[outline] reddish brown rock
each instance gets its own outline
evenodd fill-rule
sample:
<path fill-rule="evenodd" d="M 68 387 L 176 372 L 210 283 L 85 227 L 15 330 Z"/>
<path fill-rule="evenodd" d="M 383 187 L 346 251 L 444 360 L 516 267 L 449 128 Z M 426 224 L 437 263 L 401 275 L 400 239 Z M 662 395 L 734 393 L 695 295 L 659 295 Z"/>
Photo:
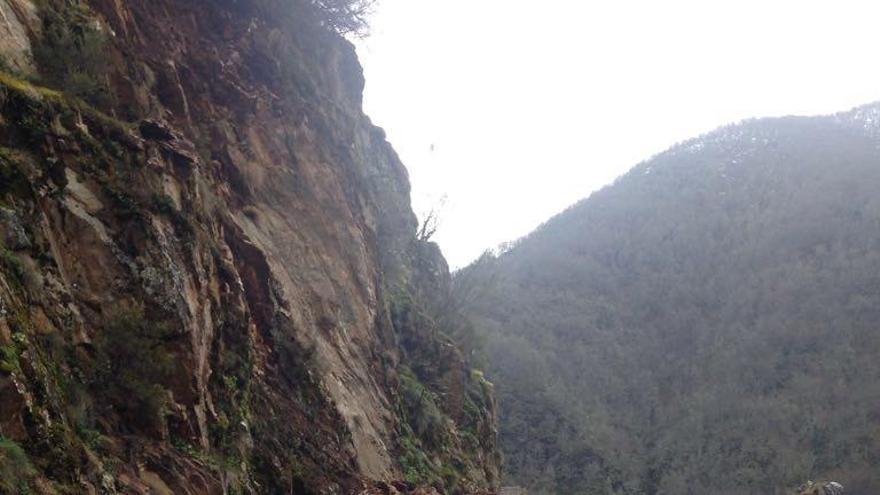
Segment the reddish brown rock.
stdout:
<path fill-rule="evenodd" d="M 91 14 L 112 32 L 106 59 L 116 101 L 100 111 L 19 81 L 0 90 L 0 146 L 13 151 L 4 158 L 20 179 L 20 187 L 0 190 L 1 204 L 26 226 L 17 256 L 0 270 L 0 297 L 8 314 L 0 338 L 21 355 L 22 371 L 0 377 L 0 433 L 23 444 L 37 471 L 34 486 L 80 487 L 86 493 L 223 493 L 233 488 L 245 493 L 442 493 L 447 482 L 462 494 L 493 489 L 498 479 L 493 399 L 451 342 L 426 319 L 394 302 L 404 292 L 425 303 L 448 292 L 448 270 L 438 250 L 416 240 L 416 221 L 410 207 L 407 173 L 382 133 L 361 112 L 363 78 L 351 44 L 317 24 L 297 2 L 277 0 L 158 0 L 147 2 L 90 0 Z M 402 409 L 399 374 L 406 368 L 436 397 L 444 428 L 440 443 L 414 434 Z M 104 355 L 129 355 L 124 343 L 153 331 L 143 352 L 161 362 L 108 363 Z M 420 483 L 400 484 L 409 471 L 403 460 L 415 443 L 431 464 Z M 149 414 L 150 400 L 166 403 L 157 417 Z M 465 414 L 465 403 L 479 397 L 478 413 Z M 141 315 L 131 330 L 117 315 Z M 458 479 L 445 480 L 438 474 L 448 464 Z M 113 332 L 133 332 L 114 345 Z M 123 125 L 103 113 L 132 121 Z"/>

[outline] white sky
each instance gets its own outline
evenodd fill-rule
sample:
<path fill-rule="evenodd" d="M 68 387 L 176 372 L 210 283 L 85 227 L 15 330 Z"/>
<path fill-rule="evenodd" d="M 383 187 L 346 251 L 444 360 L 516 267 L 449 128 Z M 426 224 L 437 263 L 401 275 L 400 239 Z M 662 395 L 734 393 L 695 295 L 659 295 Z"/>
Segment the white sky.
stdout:
<path fill-rule="evenodd" d="M 529 233 L 540 223 L 619 176 L 640 161 L 674 144 L 733 121 L 759 116 L 829 113 L 880 99 L 880 2 L 785 0 L 530 0 L 379 0 L 370 37 L 357 43 L 366 78 L 365 110 L 385 131 L 411 173 L 414 209 L 421 215 L 443 202 L 440 229 L 436 238 L 453 268 L 465 265 L 487 249 Z"/>

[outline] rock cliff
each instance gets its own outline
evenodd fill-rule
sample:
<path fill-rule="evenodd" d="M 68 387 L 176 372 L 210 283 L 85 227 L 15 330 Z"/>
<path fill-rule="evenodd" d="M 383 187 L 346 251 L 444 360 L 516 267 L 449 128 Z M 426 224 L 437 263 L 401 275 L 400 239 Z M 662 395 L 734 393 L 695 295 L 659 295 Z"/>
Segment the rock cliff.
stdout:
<path fill-rule="evenodd" d="M 363 76 L 351 44 L 323 26 L 312 4 L 291 0 L 152 0 L 148 2 L 0 0 L 0 249 L 0 492 L 65 493 L 439 493 L 492 492 L 498 477 L 492 386 L 475 373 L 444 331 L 430 301 L 449 292 L 448 269 L 436 247 L 417 239 L 406 171 L 382 133 L 361 111 Z"/>

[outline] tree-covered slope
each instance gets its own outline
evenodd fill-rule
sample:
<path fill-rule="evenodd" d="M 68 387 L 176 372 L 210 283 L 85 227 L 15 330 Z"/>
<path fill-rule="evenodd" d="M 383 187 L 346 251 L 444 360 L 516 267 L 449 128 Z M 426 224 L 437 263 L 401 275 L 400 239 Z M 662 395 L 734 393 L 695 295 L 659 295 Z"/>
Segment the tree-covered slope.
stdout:
<path fill-rule="evenodd" d="M 468 309 L 485 341 L 501 409 L 501 439 L 509 481 L 531 487 L 532 493 L 723 494 L 783 493 L 808 478 L 833 477 L 846 484 L 850 495 L 878 493 L 880 483 L 880 333 L 880 106 L 870 106 L 830 117 L 757 120 L 731 126 L 677 146 L 641 164 L 614 183 L 552 219 L 499 257 L 486 257 L 458 274 L 458 285 L 488 286 Z"/>

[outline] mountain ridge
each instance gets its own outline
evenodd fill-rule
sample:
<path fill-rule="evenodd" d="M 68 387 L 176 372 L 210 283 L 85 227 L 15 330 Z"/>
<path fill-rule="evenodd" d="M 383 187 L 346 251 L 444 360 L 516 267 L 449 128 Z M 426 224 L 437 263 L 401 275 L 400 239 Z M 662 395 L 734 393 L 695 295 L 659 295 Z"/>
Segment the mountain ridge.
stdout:
<path fill-rule="evenodd" d="M 457 274 L 461 283 L 489 286 L 468 310 L 487 343 L 490 377 L 498 384 L 502 445 L 511 482 L 530 487 L 535 493 L 783 493 L 807 479 L 836 476 L 855 493 L 870 493 L 877 481 L 866 470 L 878 449 L 870 415 L 877 339 L 870 336 L 871 301 L 876 302 L 877 230 L 880 226 L 878 140 L 874 130 L 876 103 L 829 116 L 756 119 L 725 127 L 677 145 L 641 163 L 609 185 L 557 215 L 497 257 L 488 256 Z M 838 413 L 819 413 L 817 401 L 839 405 L 843 390 L 849 395 Z M 808 441 L 814 436 L 839 448 L 835 455 Z M 810 426 L 812 434 L 793 427 L 798 421 Z"/>

